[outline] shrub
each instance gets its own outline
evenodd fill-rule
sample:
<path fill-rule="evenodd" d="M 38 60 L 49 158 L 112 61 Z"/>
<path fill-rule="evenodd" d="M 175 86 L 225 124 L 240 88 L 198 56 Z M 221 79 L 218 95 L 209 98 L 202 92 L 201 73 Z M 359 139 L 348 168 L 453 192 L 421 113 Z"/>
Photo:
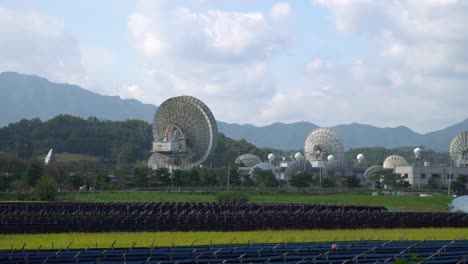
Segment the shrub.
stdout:
<path fill-rule="evenodd" d="M 244 203 L 249 201 L 249 197 L 246 193 L 242 192 L 228 191 L 222 191 L 217 194 L 217 201 L 221 203 Z"/>
<path fill-rule="evenodd" d="M 50 176 L 44 175 L 37 181 L 36 185 L 34 190 L 40 200 L 45 201 L 54 201 L 56 197 L 57 193 L 57 190 L 56 185 L 54 181 Z"/>

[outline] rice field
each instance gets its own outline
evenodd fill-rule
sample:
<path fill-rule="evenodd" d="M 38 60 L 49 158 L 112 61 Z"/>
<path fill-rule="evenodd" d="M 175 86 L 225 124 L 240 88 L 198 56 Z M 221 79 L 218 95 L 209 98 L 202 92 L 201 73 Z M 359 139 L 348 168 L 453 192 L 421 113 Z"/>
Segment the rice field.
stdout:
<path fill-rule="evenodd" d="M 22 248 L 29 249 L 35 249 L 40 248 L 44 249 L 79 248 L 109 248 L 113 243 L 113 247 L 147 247 L 151 245 L 158 246 L 176 246 L 220 244 L 236 243 L 234 244 L 257 243 L 310 242 L 372 240 L 443 240 L 468 239 L 468 228 L 432 228 L 430 229 L 372 229 L 350 230 L 295 230 L 273 231 L 231 232 L 126 232 L 104 233 L 69 233 L 47 234 L 30 234 L 0 235 L 0 249 Z"/>

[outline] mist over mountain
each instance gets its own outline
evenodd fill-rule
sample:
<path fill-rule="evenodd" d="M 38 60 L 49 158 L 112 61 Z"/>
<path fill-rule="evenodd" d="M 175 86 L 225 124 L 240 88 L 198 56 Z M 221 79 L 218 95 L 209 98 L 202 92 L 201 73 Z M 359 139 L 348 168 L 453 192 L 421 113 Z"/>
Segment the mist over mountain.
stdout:
<path fill-rule="evenodd" d="M 115 120 L 137 119 L 151 122 L 157 107 L 150 104 L 144 104 L 134 99 L 122 99 L 117 96 L 105 96 L 94 93 L 74 85 L 53 83 L 41 77 L 10 72 L 0 73 L 0 127 L 25 119 L 39 118 L 44 121 L 52 118 L 60 114 L 68 114 L 85 118 L 92 116 L 102 119 Z M 438 151 L 447 151 L 451 139 L 459 132 L 468 130 L 468 119 L 440 130 L 424 134 L 417 133 L 406 127 L 401 126 L 393 128 L 381 128 L 369 125 L 354 123 L 330 127 L 341 137 L 346 149 L 362 147 L 373 147 L 378 146 L 388 148 L 422 145 Z M 243 138 L 259 147 L 270 147 L 280 149 L 302 149 L 307 135 L 319 125 L 307 122 L 300 122 L 288 124 L 276 123 L 267 126 L 259 127 L 252 125 L 229 124 L 218 120 L 218 129 L 227 136 L 236 140 Z"/>

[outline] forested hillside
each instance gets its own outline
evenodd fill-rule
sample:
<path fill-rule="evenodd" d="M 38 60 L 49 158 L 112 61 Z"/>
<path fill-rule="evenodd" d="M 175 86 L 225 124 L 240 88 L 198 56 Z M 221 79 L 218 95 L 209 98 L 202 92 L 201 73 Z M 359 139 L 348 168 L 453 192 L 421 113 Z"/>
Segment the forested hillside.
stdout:
<path fill-rule="evenodd" d="M 151 125 L 143 121 L 136 120 L 118 121 L 104 121 L 93 117 L 85 119 L 68 115 L 60 115 L 43 123 L 40 119 L 23 120 L 0 129 L 0 152 L 23 159 L 29 159 L 33 157 L 44 156 L 51 147 L 58 153 L 64 152 L 89 155 L 98 157 L 105 163 L 132 163 L 143 160 L 147 160 L 149 156 L 153 138 Z M 251 153 L 256 154 L 265 159 L 268 153 L 275 150 L 264 148 L 260 149 L 244 140 L 235 141 L 220 133 L 218 137 L 218 144 L 213 154 L 208 160 L 206 165 L 217 167 L 226 165 L 230 161 L 234 161 L 238 154 Z"/>
<path fill-rule="evenodd" d="M 93 117 L 85 119 L 68 115 L 61 115 L 44 122 L 38 119 L 23 120 L 0 129 L 0 152 L 22 159 L 29 159 L 33 157 L 44 156 L 50 148 L 54 148 L 56 152 L 60 153 L 64 152 L 89 155 L 97 157 L 104 163 L 111 165 L 147 160 L 149 156 L 153 138 L 151 125 L 143 121 L 136 120 L 120 121 L 104 121 Z M 227 167 L 229 162 L 233 162 L 238 155 L 248 153 L 258 155 L 262 160 L 266 160 L 269 153 L 274 152 L 278 157 L 294 155 L 294 151 L 284 151 L 267 148 L 259 148 L 243 139 L 234 140 L 219 132 L 218 139 L 218 144 L 213 153 L 204 164 L 211 167 Z M 412 163 L 413 147 L 390 149 L 378 147 L 374 148 L 361 148 L 351 149 L 346 152 L 346 159 L 350 166 L 358 153 L 364 153 L 366 157 L 365 163 L 370 165 L 375 164 L 381 164 L 386 157 L 393 154 L 401 155 L 406 158 L 408 162 Z M 448 153 L 441 152 L 426 151 L 423 158 L 433 164 L 448 164 Z"/>

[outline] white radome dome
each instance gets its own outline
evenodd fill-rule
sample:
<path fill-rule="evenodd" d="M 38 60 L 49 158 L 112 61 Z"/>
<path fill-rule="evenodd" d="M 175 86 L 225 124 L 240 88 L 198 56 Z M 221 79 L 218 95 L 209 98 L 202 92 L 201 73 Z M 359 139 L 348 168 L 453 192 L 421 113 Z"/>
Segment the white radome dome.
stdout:
<path fill-rule="evenodd" d="M 295 152 L 294 158 L 297 160 L 303 159 L 303 157 L 302 153 L 298 152 L 296 154 Z"/>
<path fill-rule="evenodd" d="M 274 161 L 276 157 L 275 156 L 273 153 L 270 153 L 268 156 L 268 160 L 270 161 Z"/>
<path fill-rule="evenodd" d="M 327 158 L 328 159 L 326 160 L 330 162 L 335 160 L 335 157 L 333 155 L 329 155 Z"/>
<path fill-rule="evenodd" d="M 419 157 L 421 153 L 421 149 L 418 147 L 419 148 L 415 148 L 414 151 L 414 155 L 417 157 Z"/>
<path fill-rule="evenodd" d="M 364 154 L 361 153 L 357 155 L 357 158 L 358 162 L 362 162 L 365 158 Z"/>

